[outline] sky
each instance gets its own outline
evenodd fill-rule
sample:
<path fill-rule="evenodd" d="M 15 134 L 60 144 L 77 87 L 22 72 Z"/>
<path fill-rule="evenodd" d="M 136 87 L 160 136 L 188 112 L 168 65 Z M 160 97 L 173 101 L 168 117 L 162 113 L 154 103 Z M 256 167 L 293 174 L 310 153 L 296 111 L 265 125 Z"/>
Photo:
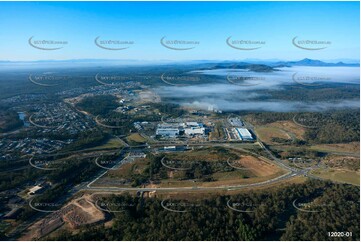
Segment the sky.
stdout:
<path fill-rule="evenodd" d="M 71 59 L 114 59 L 148 61 L 171 60 L 175 61 L 194 60 L 231 60 L 260 59 L 297 60 L 305 58 L 334 61 L 341 60 L 359 60 L 360 46 L 360 7 L 359 2 L 0 2 L 0 61 L 66 60 Z M 311 46 L 310 48 L 327 47 L 319 50 L 301 49 L 291 42 L 296 36 L 296 40 L 325 41 L 321 44 Z M 235 41 L 244 40 L 257 42 L 256 44 L 246 45 L 232 44 L 236 47 L 244 47 L 248 50 L 233 48 L 226 43 L 227 38 Z M 64 44 L 43 45 L 33 42 L 40 40 L 64 41 Z M 172 45 L 171 40 L 192 41 L 185 45 Z M 104 44 L 104 40 L 127 42 L 129 44 Z M 34 47 L 28 43 L 31 37 L 30 43 L 38 47 L 47 48 L 63 47 L 55 50 L 45 50 Z M 97 43 L 101 46 L 111 48 L 128 48 L 120 50 L 110 50 L 94 44 L 98 36 Z M 297 43 L 302 47 L 310 47 L 302 44 Z M 162 37 L 164 43 L 167 47 L 161 44 Z"/>

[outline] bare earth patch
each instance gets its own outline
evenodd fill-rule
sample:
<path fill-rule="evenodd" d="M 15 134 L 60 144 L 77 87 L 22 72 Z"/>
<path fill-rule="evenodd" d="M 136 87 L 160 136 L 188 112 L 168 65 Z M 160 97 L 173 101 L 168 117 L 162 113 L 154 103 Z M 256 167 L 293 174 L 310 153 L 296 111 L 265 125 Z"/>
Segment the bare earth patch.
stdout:
<path fill-rule="evenodd" d="M 52 232 L 61 226 L 66 225 L 74 229 L 79 228 L 79 226 L 96 223 L 104 220 L 105 216 L 103 212 L 98 209 L 90 199 L 91 198 L 87 195 L 72 201 L 62 208 L 61 209 L 50 214 L 43 219 L 30 226 L 27 232 L 20 240 L 32 240 L 39 239 Z"/>
<path fill-rule="evenodd" d="M 238 163 L 246 168 L 250 169 L 250 171 L 259 177 L 268 176 L 276 173 L 281 170 L 273 164 L 269 164 L 253 156 L 241 156 L 241 158 L 236 162 Z"/>

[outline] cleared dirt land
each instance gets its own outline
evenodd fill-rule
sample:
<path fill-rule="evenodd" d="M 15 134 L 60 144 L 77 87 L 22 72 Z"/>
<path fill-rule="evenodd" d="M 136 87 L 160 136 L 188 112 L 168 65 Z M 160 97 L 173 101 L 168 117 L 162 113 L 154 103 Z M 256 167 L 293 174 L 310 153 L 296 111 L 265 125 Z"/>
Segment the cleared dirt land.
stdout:
<path fill-rule="evenodd" d="M 67 228 L 76 229 L 83 225 L 93 224 L 104 220 L 105 216 L 103 212 L 96 207 L 93 200 L 88 194 L 83 197 L 73 200 L 65 206 L 60 209 L 60 210 L 53 212 L 30 227 L 27 232 L 20 240 L 32 240 L 39 239 L 61 227 L 66 226 Z"/>
<path fill-rule="evenodd" d="M 269 176 L 275 173 L 275 169 L 274 165 L 264 162 L 266 161 L 260 160 L 260 159 L 253 156 L 247 155 L 243 156 L 241 156 L 235 163 L 239 164 L 241 168 L 242 167 L 249 168 L 256 176 L 261 177 L 265 176 Z"/>

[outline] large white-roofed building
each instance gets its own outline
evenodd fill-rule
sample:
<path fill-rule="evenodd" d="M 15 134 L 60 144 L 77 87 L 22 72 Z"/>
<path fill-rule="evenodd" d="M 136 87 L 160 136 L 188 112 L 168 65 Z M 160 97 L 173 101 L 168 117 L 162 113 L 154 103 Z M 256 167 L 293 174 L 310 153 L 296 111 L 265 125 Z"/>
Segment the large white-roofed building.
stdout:
<path fill-rule="evenodd" d="M 241 140 L 253 140 L 253 136 L 252 135 L 249 131 L 248 129 L 242 128 L 235 128 L 240 139 Z"/>
<path fill-rule="evenodd" d="M 177 137 L 175 136 L 179 135 L 179 127 L 174 125 L 158 125 L 158 127 L 156 131 L 156 135 L 164 136 L 169 137 Z"/>

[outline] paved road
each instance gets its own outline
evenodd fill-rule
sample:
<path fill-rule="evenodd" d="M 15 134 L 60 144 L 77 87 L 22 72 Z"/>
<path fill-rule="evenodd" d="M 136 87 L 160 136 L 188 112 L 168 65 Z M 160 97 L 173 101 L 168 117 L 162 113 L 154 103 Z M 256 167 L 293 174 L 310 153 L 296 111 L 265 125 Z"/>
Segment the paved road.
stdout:
<path fill-rule="evenodd" d="M 256 183 L 228 186 L 204 187 L 196 187 L 198 186 L 190 187 L 184 187 L 162 188 L 140 188 L 134 187 L 130 188 L 112 187 L 95 187 L 92 185 L 109 171 L 107 170 L 100 172 L 98 176 L 84 187 L 83 186 L 83 190 L 102 191 L 112 192 L 121 191 L 183 191 L 206 190 L 233 190 L 245 188 L 262 186 L 267 185 L 278 182 L 297 176 L 308 176 L 309 169 L 305 169 L 303 170 L 294 168 L 289 166 L 282 161 L 278 159 L 260 142 L 260 146 L 275 160 L 271 161 L 277 165 L 278 165 L 287 170 L 287 173 L 275 178 L 265 181 Z M 188 144 L 192 146 L 196 146 L 215 147 L 215 146 L 222 147 L 231 148 L 236 150 L 245 151 L 254 154 L 254 153 L 238 147 L 232 147 L 229 143 L 223 144 L 212 143 L 208 142 L 209 143 L 195 144 Z M 147 148 L 153 148 L 165 145 L 162 143 L 160 144 L 153 144 L 148 146 Z M 123 163 L 121 162 L 114 165 L 118 167 Z M 137 146 L 137 148 L 143 147 L 146 148 L 145 146 Z M 186 143 L 181 144 L 185 145 Z"/>
<path fill-rule="evenodd" d="M 309 174 L 309 172 L 313 169 L 312 167 L 305 169 L 298 169 L 290 166 L 285 162 L 277 158 L 263 143 L 258 137 L 252 124 L 248 123 L 245 123 L 246 127 L 252 131 L 256 135 L 257 141 L 260 146 L 268 155 L 272 159 L 267 159 L 286 170 L 287 173 L 275 178 L 257 183 L 247 184 L 228 186 L 206 187 L 185 187 L 163 188 L 131 188 L 109 187 L 92 187 L 93 183 L 106 174 L 107 170 L 102 172 L 96 178 L 86 185 L 83 189 L 85 190 L 102 191 L 106 191 L 110 192 L 115 191 L 183 191 L 206 190 L 234 190 L 238 189 L 254 187 L 263 186 L 275 183 L 297 176 L 303 176 L 316 179 L 322 179 Z M 147 148 L 163 146 L 176 145 L 204 146 L 206 147 L 215 146 L 230 148 L 247 152 L 259 156 L 259 155 L 244 149 L 237 147 L 232 146 L 231 143 L 219 142 L 211 142 L 206 142 L 199 143 L 179 142 L 160 142 L 149 145 Z M 142 147 L 142 146 L 138 146 L 138 148 Z M 118 166 L 122 164 L 117 164 Z M 145 148 L 147 146 L 143 146 Z"/>

